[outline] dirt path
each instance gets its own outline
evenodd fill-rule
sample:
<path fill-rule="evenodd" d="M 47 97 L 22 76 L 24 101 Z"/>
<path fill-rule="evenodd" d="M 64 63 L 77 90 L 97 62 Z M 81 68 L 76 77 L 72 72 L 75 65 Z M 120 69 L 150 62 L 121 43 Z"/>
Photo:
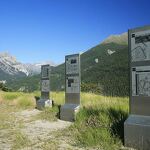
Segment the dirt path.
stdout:
<path fill-rule="evenodd" d="M 49 150 L 53 149 L 64 150 L 70 149 L 69 150 L 73 149 L 80 150 L 82 149 L 71 145 L 70 143 L 70 139 L 60 134 L 58 136 L 58 133 L 60 133 L 65 129 L 69 127 L 72 123 L 60 120 L 54 121 L 52 122 L 44 120 L 39 119 L 35 119 L 35 116 L 40 115 L 41 111 L 35 109 L 31 110 L 27 110 L 15 112 L 7 112 L 5 108 L 5 110 L 3 116 L 1 115 L 2 120 L 0 121 L 1 125 L 3 125 L 0 129 L 0 150 L 10 150 L 14 149 L 29 150 Z M 0 112 L 1 113 L 2 109 Z"/>
<path fill-rule="evenodd" d="M 63 142 L 61 141 L 55 137 L 54 132 L 62 132 L 60 131 L 68 127 L 72 124 L 71 122 L 61 121 L 63 120 L 58 120 L 54 122 L 50 122 L 45 120 L 37 120 L 31 121 L 34 115 L 36 115 L 40 113 L 40 111 L 33 109 L 35 110 L 29 111 L 27 111 L 27 110 L 20 113 L 20 118 L 24 118 L 25 123 L 23 129 L 22 127 L 21 132 L 27 136 L 32 143 L 31 145 L 35 145 L 31 147 L 37 148 L 41 147 L 42 143 L 44 148 L 44 142 L 50 141 L 54 141 L 52 143 L 54 146 L 55 142 L 54 139 L 58 140 L 57 141 L 56 143 L 59 144 L 60 144 Z M 67 144 L 65 143 L 64 143 L 65 145 Z"/>

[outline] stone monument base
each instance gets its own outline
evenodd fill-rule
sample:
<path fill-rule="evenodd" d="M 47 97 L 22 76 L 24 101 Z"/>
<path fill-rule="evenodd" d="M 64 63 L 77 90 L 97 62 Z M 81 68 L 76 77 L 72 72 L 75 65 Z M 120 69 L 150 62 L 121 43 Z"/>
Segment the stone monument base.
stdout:
<path fill-rule="evenodd" d="M 134 115 L 130 115 L 126 121 L 125 120 L 124 127 L 124 142 L 126 147 L 130 147 L 141 150 L 149 150 L 150 148 L 150 117 L 148 116 Z"/>
<path fill-rule="evenodd" d="M 60 119 L 66 121 L 71 121 L 71 122 L 75 121 L 76 114 L 78 111 L 80 107 L 79 105 L 75 104 L 63 104 L 65 105 L 61 106 L 60 111 Z"/>
<path fill-rule="evenodd" d="M 36 101 L 36 105 L 37 109 L 41 109 L 40 110 L 46 107 L 52 107 L 53 101 L 49 99 L 48 100 L 42 99 L 40 99 Z"/>

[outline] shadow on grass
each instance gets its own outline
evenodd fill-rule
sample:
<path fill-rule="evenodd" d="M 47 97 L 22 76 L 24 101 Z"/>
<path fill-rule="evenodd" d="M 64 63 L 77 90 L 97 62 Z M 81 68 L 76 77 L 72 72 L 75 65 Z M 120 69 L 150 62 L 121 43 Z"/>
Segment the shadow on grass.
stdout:
<path fill-rule="evenodd" d="M 55 105 L 58 109 L 56 116 L 59 120 L 60 118 L 60 111 L 61 105 L 59 105 L 55 104 Z"/>
<path fill-rule="evenodd" d="M 108 109 L 109 116 L 111 120 L 112 124 L 111 123 L 110 130 L 111 134 L 116 136 L 119 137 L 119 138 L 122 142 L 123 144 L 124 140 L 124 123 L 128 116 L 128 113 L 124 111 L 119 109 L 117 110 L 113 108 L 109 108 L 111 109 Z"/>

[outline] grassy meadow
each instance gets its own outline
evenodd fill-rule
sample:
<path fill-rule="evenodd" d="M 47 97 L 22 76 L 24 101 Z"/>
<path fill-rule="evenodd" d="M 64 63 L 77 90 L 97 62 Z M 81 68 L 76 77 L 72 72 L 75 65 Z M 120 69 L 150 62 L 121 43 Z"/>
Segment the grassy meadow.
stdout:
<path fill-rule="evenodd" d="M 123 148 L 123 124 L 126 119 L 128 115 L 128 97 L 111 97 L 93 94 L 94 93 L 81 93 L 81 108 L 76 117 L 76 121 L 69 128 L 65 129 L 61 132 L 56 132 L 55 134 L 60 137 L 69 138 L 74 146 L 87 149 L 92 149 L 115 150 Z M 17 92 L 4 92 L 0 91 L 0 102 L 1 106 L 0 113 L 0 131 L 13 128 L 10 133 L 10 135 L 12 131 L 16 138 L 13 142 L 13 149 L 18 149 L 23 146 L 30 145 L 30 143 L 26 136 L 19 132 L 15 130 L 15 118 L 9 117 L 9 114 L 15 112 L 22 110 L 27 110 L 25 109 L 31 110 L 35 108 L 35 96 L 40 96 L 40 92 L 27 93 Z M 58 106 L 64 104 L 65 98 L 65 92 L 52 92 L 51 97 L 54 101 L 54 108 L 49 108 L 44 110 L 38 115 L 33 119 L 42 119 L 52 121 L 57 121 L 59 112 Z M 23 122 L 19 122 L 19 126 L 23 126 Z M 50 145 L 53 143 L 49 143 Z M 47 148 L 42 148 L 45 149 Z"/>

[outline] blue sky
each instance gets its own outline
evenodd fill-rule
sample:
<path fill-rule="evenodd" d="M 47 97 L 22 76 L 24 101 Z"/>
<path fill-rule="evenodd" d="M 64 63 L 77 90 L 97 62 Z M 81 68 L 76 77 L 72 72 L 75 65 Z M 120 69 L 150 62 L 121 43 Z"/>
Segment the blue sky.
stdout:
<path fill-rule="evenodd" d="M 41 61 L 50 60 L 58 64 L 64 61 L 64 56 L 68 54 L 76 53 L 85 51 L 94 46 L 98 44 L 107 37 L 112 34 L 119 34 L 125 32 L 130 28 L 146 25 L 150 25 L 150 10 L 149 8 L 150 4 L 150 0 L 0 0 L 0 51 L 6 51 L 17 57 L 18 60 L 22 62 L 28 62 L 32 63 Z"/>

